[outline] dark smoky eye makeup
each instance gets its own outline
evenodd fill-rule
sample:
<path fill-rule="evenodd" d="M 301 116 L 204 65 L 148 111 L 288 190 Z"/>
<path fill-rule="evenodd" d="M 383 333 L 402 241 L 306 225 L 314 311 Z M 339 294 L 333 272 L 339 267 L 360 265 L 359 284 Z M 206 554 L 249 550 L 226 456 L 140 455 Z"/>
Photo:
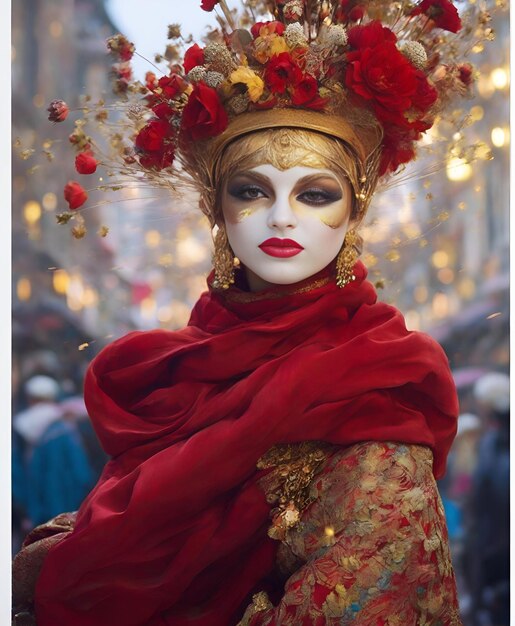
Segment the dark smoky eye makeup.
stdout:
<path fill-rule="evenodd" d="M 324 187 L 312 186 L 299 191 L 296 195 L 297 199 L 305 203 L 316 205 L 324 205 L 336 202 L 342 199 L 343 195 L 340 189 L 328 188 Z"/>
<path fill-rule="evenodd" d="M 227 190 L 228 194 L 237 199 L 244 200 L 254 200 L 265 197 L 268 197 L 268 193 L 262 186 L 255 183 L 250 183 L 233 183 L 228 185 Z"/>

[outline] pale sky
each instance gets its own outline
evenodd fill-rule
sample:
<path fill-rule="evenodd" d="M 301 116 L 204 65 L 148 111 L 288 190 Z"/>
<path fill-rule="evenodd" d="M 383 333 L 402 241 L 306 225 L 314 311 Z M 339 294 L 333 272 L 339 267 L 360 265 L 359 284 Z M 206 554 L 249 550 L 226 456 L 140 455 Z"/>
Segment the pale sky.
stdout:
<path fill-rule="evenodd" d="M 169 23 L 180 23 L 184 34 L 192 34 L 199 43 L 207 25 L 216 23 L 214 12 L 210 13 L 202 10 L 200 6 L 201 0 L 107 0 L 106 8 L 114 23 L 135 45 L 138 52 L 144 56 L 152 60 L 156 52 L 163 53 L 167 44 L 167 28 Z M 135 75 L 140 80 L 144 78 L 145 72 L 152 69 L 146 62 L 135 56 L 132 63 Z M 237 0 L 228 0 L 228 6 L 234 7 L 238 5 Z"/>

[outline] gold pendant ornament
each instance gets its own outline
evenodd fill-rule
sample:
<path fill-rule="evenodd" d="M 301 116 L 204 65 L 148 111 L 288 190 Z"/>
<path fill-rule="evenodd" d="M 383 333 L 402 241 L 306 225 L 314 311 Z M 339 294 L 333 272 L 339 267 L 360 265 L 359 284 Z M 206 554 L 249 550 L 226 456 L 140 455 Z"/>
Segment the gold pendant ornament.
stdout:
<path fill-rule="evenodd" d="M 234 269 L 240 265 L 239 259 L 235 257 L 230 247 L 225 226 L 224 224 L 221 224 L 214 238 L 214 252 L 213 256 L 214 276 L 213 287 L 219 289 L 227 289 L 235 282 Z"/>
<path fill-rule="evenodd" d="M 353 228 L 346 233 L 342 248 L 337 258 L 336 265 L 336 283 L 341 289 L 351 282 L 355 280 L 355 276 L 353 273 L 353 269 L 359 256 L 358 247 L 357 247 L 359 239 L 357 232 Z"/>

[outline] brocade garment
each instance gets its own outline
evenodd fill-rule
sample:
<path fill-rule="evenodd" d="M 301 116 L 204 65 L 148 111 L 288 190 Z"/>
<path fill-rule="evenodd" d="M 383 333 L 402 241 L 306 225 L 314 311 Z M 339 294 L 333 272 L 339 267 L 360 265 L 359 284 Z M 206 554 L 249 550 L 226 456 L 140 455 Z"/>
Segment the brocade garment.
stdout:
<path fill-rule="evenodd" d="M 285 516 L 291 518 L 290 527 L 285 530 L 272 525 L 271 536 L 284 535 L 278 551 L 277 565 L 287 578 L 279 600 L 273 606 L 265 592 L 256 594 L 239 626 L 345 626 L 461 626 L 454 574 L 451 563 L 443 508 L 432 472 L 432 452 L 424 446 L 366 442 L 345 449 L 325 448 L 326 461 L 309 485 L 306 499 L 310 503 L 297 521 L 291 505 L 284 507 Z M 281 449 L 275 449 L 267 455 L 272 465 L 276 459 L 277 467 L 261 481 L 271 500 L 278 501 L 285 482 L 294 480 L 291 472 L 309 472 L 309 462 L 297 464 L 281 458 Z"/>

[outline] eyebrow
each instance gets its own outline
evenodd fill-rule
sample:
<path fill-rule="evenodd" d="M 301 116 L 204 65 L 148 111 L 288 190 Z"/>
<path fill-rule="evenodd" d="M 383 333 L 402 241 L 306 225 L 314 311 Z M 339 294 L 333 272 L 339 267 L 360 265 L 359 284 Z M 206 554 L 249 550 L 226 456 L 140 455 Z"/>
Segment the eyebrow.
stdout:
<path fill-rule="evenodd" d="M 245 176 L 256 180 L 265 184 L 271 185 L 271 179 L 265 175 L 257 172 L 247 170 L 245 171 L 239 171 L 235 172 L 231 178 L 235 178 L 239 176 Z M 296 182 L 304 184 L 323 178 L 327 178 L 337 182 L 340 187 L 341 186 L 336 176 L 326 172 L 322 173 L 318 172 L 320 173 L 311 174 L 304 176 Z"/>

